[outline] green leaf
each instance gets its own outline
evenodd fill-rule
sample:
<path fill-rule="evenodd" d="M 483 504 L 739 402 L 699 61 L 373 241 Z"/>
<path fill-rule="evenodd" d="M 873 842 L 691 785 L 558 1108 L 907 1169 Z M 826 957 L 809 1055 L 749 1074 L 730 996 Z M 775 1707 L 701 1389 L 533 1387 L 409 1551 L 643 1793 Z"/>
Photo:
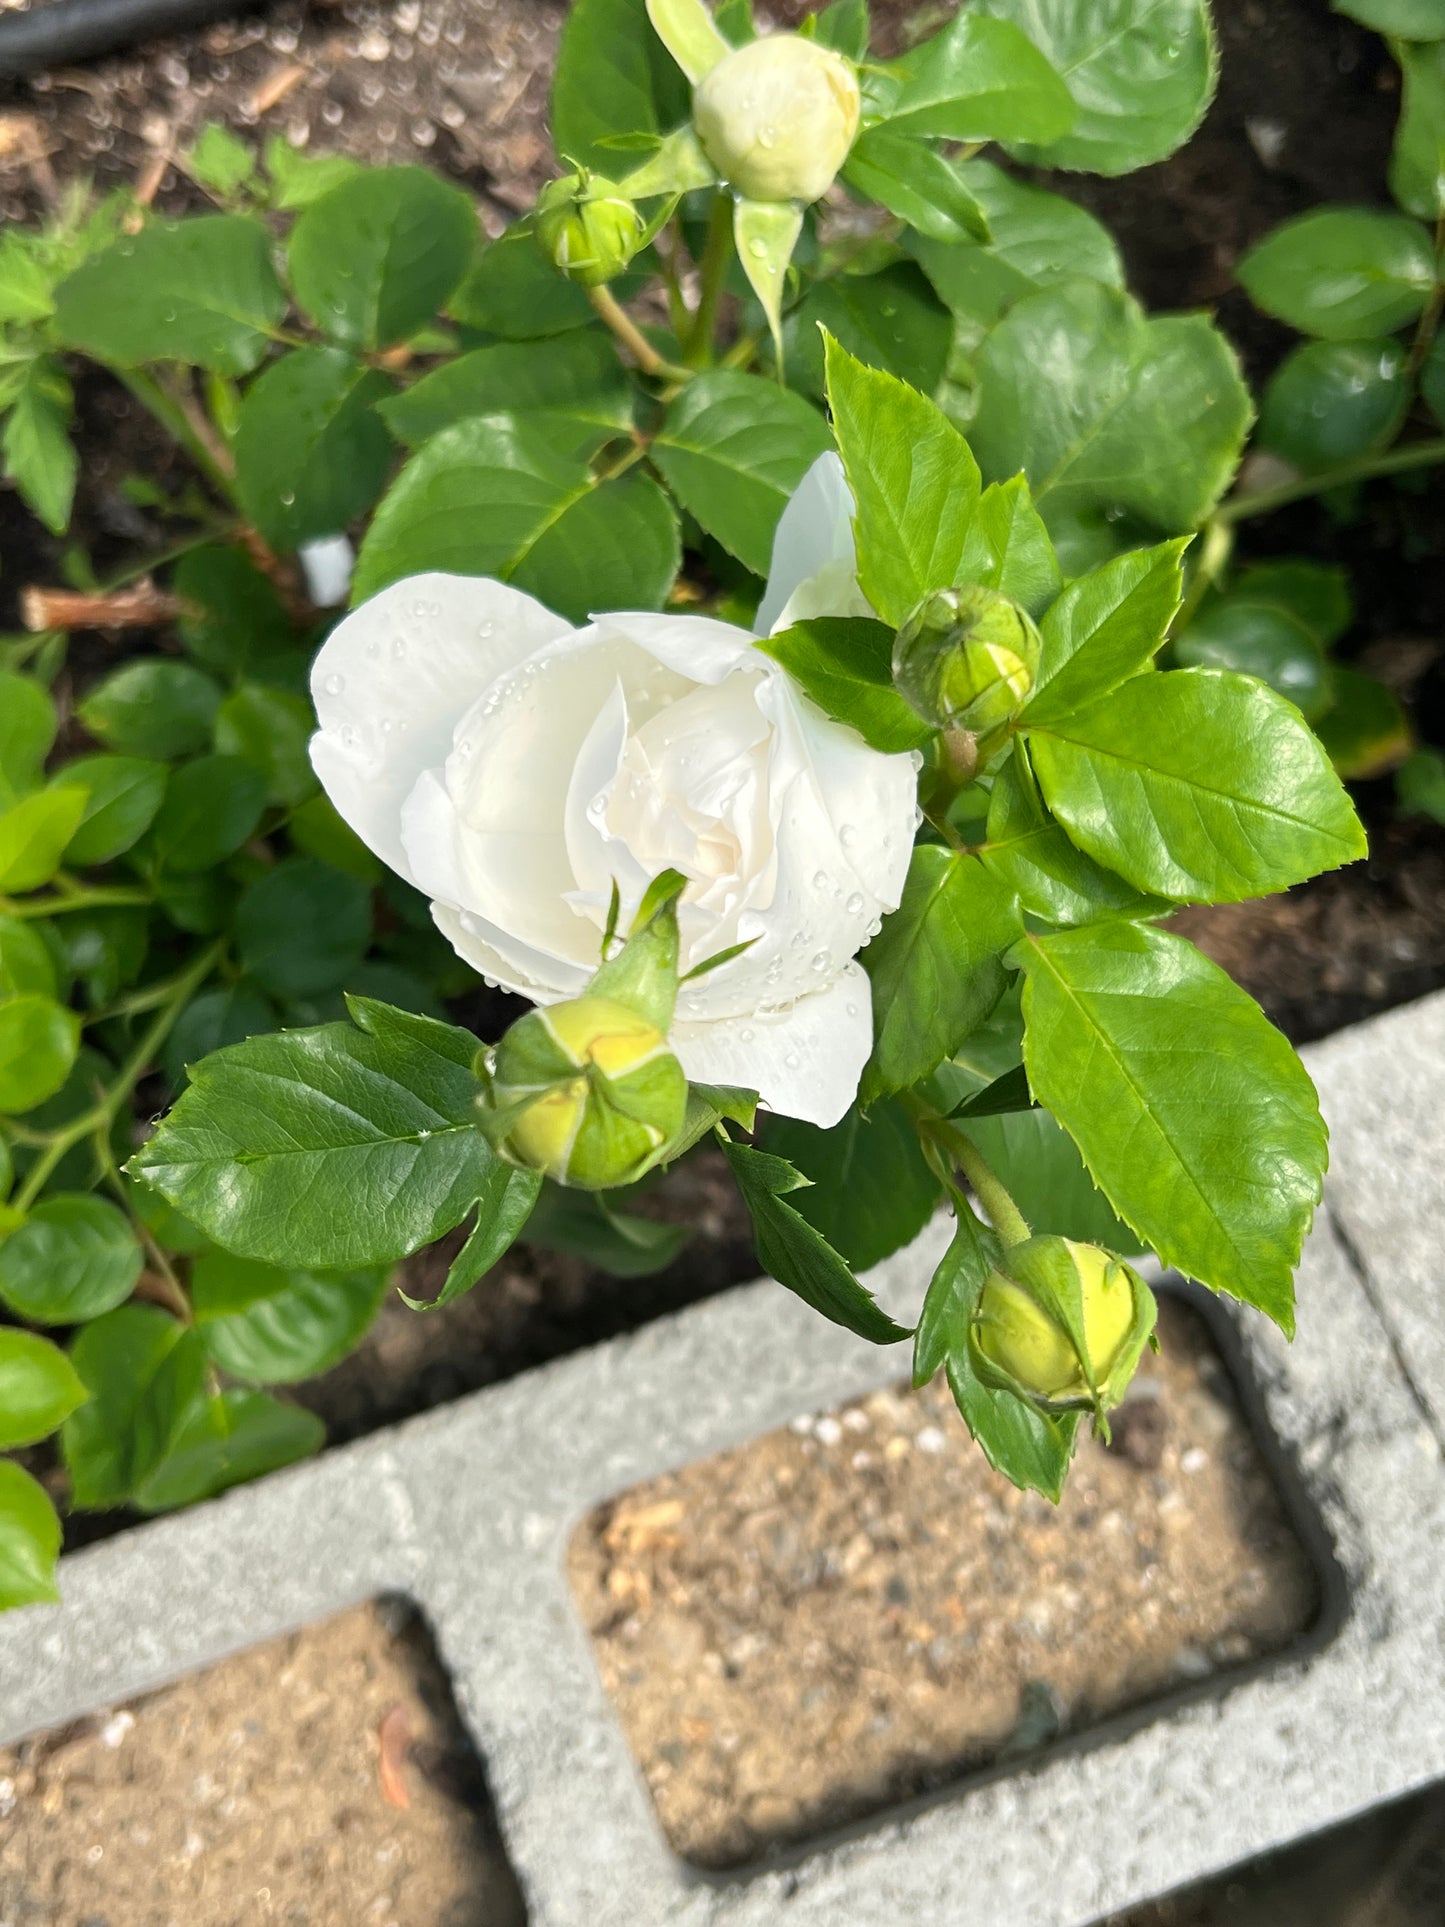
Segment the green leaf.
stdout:
<path fill-rule="evenodd" d="M 826 714 L 853 727 L 874 748 L 889 754 L 920 747 L 935 733 L 914 712 L 893 686 L 891 664 L 893 633 L 887 626 L 864 618 L 816 618 L 796 623 L 786 630 L 758 641 L 758 648 L 775 659 Z"/>
<path fill-rule="evenodd" d="M 1445 51 L 1437 38 L 1434 44 L 1396 47 L 1403 77 L 1403 104 L 1391 160 L 1390 187 L 1395 200 L 1409 212 L 1434 225 L 1445 212 Z M 1445 36 L 1445 9 L 1441 10 L 1440 33 Z"/>
<path fill-rule="evenodd" d="M 529 225 L 515 225 L 496 240 L 484 246 L 448 305 L 449 315 L 466 326 L 506 340 L 527 341 L 551 337 L 595 323 L 596 317 L 584 289 L 562 275 L 540 250 Z"/>
<path fill-rule="evenodd" d="M 0 1328 L 0 1448 L 8 1449 L 36 1442 L 50 1434 L 89 1396 L 66 1355 L 49 1341 L 26 1332 Z"/>
<path fill-rule="evenodd" d="M 368 369 L 340 349 L 318 347 L 296 350 L 268 366 L 250 387 L 242 404 L 234 445 L 237 490 L 243 510 L 274 550 L 292 552 L 309 539 L 339 532 L 376 502 L 384 487 L 391 460 L 391 442 L 374 404 L 393 393 L 391 381 L 378 370 Z"/>
<path fill-rule="evenodd" d="M 867 0 L 832 0 L 830 4 L 811 17 L 815 21 L 817 41 L 860 63 L 868 53 L 869 21 Z"/>
<path fill-rule="evenodd" d="M 315 1414 L 259 1391 L 230 1387 L 217 1396 L 193 1405 L 164 1459 L 145 1477 L 132 1496 L 141 1511 L 156 1512 L 198 1502 L 318 1452 L 325 1439 L 325 1425 Z"/>
<path fill-rule="evenodd" d="M 634 468 L 611 482 L 595 483 L 586 463 L 559 445 L 538 417 L 500 415 L 463 421 L 433 437 L 409 462 L 376 513 L 358 558 L 353 594 L 358 603 L 389 583 L 428 570 L 495 576 L 529 590 L 570 620 L 585 621 L 594 608 L 660 608 L 679 566 L 679 534 L 675 515 L 658 485 Z"/>
<path fill-rule="evenodd" d="M 434 318 L 462 281 L 477 241 L 477 216 L 470 197 L 423 168 L 406 166 L 358 172 L 309 205 L 299 216 L 288 243 L 288 266 L 297 303 L 325 334 L 345 348 L 373 350 L 404 340 Z"/>
<path fill-rule="evenodd" d="M 34 1324 L 59 1325 L 79 1323 L 107 1312 L 128 1299 L 142 1271 L 142 1251 L 123 1212 L 107 1200 L 93 1195 L 50 1195 L 34 1206 L 25 1222 L 0 1245 L 0 1297 L 13 1312 Z"/>
<path fill-rule="evenodd" d="M 209 869 L 240 848 L 255 830 L 265 808 L 266 780 L 250 763 L 237 756 L 216 754 L 196 758 L 172 771 L 163 802 L 148 837 L 147 851 L 161 868 L 173 873 L 192 873 Z"/>
<path fill-rule="evenodd" d="M 551 130 L 556 151 L 569 162 L 611 177 L 616 169 L 616 153 L 605 144 L 611 137 L 641 133 L 663 136 L 689 116 L 690 88 L 649 21 L 644 0 L 576 0 L 567 16 L 559 43 L 551 103 Z"/>
<path fill-rule="evenodd" d="M 1206 0 L 976 0 L 975 12 L 1016 23 L 1064 77 L 1078 112 L 1063 138 L 1025 136 L 1007 143 L 1011 152 L 1032 164 L 1118 175 L 1163 159 L 1182 145 L 1197 128 L 1214 94 L 1218 58 Z"/>
<path fill-rule="evenodd" d="M 1181 559 L 1189 540 L 1183 537 L 1146 550 L 1130 551 L 1071 583 L 1045 613 L 1041 626 L 1043 643 L 1038 674 L 1019 721 L 1026 727 L 1069 715 L 1080 706 L 1097 700 L 1147 667 L 1165 639 L 1182 597 Z"/>
<path fill-rule="evenodd" d="M 243 979 L 224 987 L 203 992 L 185 1006 L 162 1050 L 162 1065 L 172 1089 L 178 1092 L 187 1079 L 189 1067 L 220 1048 L 277 1028 L 276 1006 L 255 984 Z"/>
<path fill-rule="evenodd" d="M 722 370 L 703 373 L 687 384 L 669 407 L 650 452 L 684 509 L 756 574 L 767 575 L 774 533 L 784 506 L 814 460 L 832 445 L 825 421 L 809 403 L 772 381 L 754 375 Z"/>
<path fill-rule="evenodd" d="M 287 829 L 293 845 L 300 853 L 316 857 L 330 865 L 371 885 L 380 884 L 383 874 L 379 861 L 342 820 L 327 797 L 320 795 L 310 798 L 291 814 Z"/>
<path fill-rule="evenodd" d="M 1022 1063 L 994 1079 L 974 1095 L 960 1100 L 948 1114 L 951 1119 L 979 1119 L 1012 1115 L 1036 1109 Z"/>
<path fill-rule="evenodd" d="M 1073 925 L 1109 918 L 1157 915 L 1171 907 L 1157 898 L 1142 895 L 1110 870 L 1101 867 L 1074 844 L 1044 808 L 1021 746 L 1016 744 L 1014 754 L 996 776 L 989 804 L 985 845 L 978 852 L 980 860 L 1005 891 L 1016 896 L 1022 909 L 1052 925 Z"/>
<path fill-rule="evenodd" d="M 192 1296 L 198 1328 L 210 1360 L 235 1378 L 262 1384 L 294 1382 L 328 1370 L 356 1347 L 378 1312 L 388 1284 L 384 1267 L 340 1273 L 282 1269 L 214 1250 L 198 1258 L 192 1270 Z"/>
<path fill-rule="evenodd" d="M 987 338 L 977 362 L 978 402 L 969 437 L 985 476 L 1003 480 L 1023 466 L 1036 504 L 1058 540 L 1056 523 L 1081 512 L 1130 513 L 1164 531 L 1193 527 L 1209 512 L 1233 476 L 1250 418 L 1250 402 L 1232 348 L 1202 315 L 1147 319 L 1137 303 L 1118 290 L 1078 281 L 1028 295 L 1012 307 Z"/>
<path fill-rule="evenodd" d="M 37 1481 L 11 1461 L 0 1461 L 0 1612 L 36 1603 L 57 1603 L 60 1596 L 54 1579 L 62 1537 L 61 1524 L 47 1495 Z"/>
<path fill-rule="evenodd" d="M 65 856 L 70 865 L 104 864 L 131 847 L 152 823 L 166 790 L 166 766 L 153 760 L 122 756 L 99 755 L 79 759 L 66 765 L 57 781 L 65 786 L 82 789 L 86 798 L 79 824 L 66 847 Z"/>
<path fill-rule="evenodd" d="M 1366 780 L 1386 774 L 1408 755 L 1414 742 L 1408 721 L 1395 694 L 1372 676 L 1351 668 L 1337 667 L 1330 670 L 1334 704 L 1315 721 L 1315 731 L 1338 775 L 1347 780 Z"/>
<path fill-rule="evenodd" d="M 78 705 L 77 713 L 85 728 L 112 750 L 128 755 L 168 760 L 202 748 L 209 743 L 223 692 L 211 677 L 185 663 L 144 658 L 127 664 L 107 676 Z"/>
<path fill-rule="evenodd" d="M 205 126 L 183 161 L 184 168 L 198 184 L 222 197 L 228 197 L 253 181 L 256 171 L 255 158 L 251 149 L 221 123 L 211 122 Z"/>
<path fill-rule="evenodd" d="M 1345 14 L 1382 33 L 1398 35 L 1406 39 L 1423 41 L 1445 38 L 1445 9 L 1440 0 L 1332 0 L 1334 11 Z"/>
<path fill-rule="evenodd" d="M 274 135 L 267 141 L 264 154 L 266 170 L 273 184 L 271 199 L 276 209 L 292 211 L 304 208 L 359 171 L 358 163 L 341 154 L 310 155 L 296 149 L 282 135 Z"/>
<path fill-rule="evenodd" d="M 802 1173 L 808 1184 L 792 1194 L 792 1206 L 855 1271 L 867 1270 L 910 1242 L 929 1220 L 939 1196 L 939 1184 L 922 1156 L 913 1123 L 898 1102 L 884 1098 L 865 1115 L 854 1105 L 839 1124 L 827 1130 L 780 1116 L 769 1121 L 764 1140 L 766 1150 Z"/>
<path fill-rule="evenodd" d="M 1125 1255 L 1139 1256 L 1144 1243 L 1116 1214 L 1089 1173 L 1073 1141 L 1048 1111 L 1036 1108 L 1002 1115 L 969 1119 L 966 1131 L 1036 1232 L 1068 1237 Z"/>
<path fill-rule="evenodd" d="M 43 766 L 59 726 L 54 704 L 46 689 L 36 681 L 12 672 L 0 670 L 0 808 L 36 787 L 42 779 Z"/>
<path fill-rule="evenodd" d="M 521 1236 L 526 1244 L 583 1258 L 591 1265 L 614 1277 L 627 1279 L 654 1275 L 674 1262 L 691 1236 L 690 1227 L 617 1211 L 607 1203 L 605 1195 L 568 1189 L 546 1181 Z"/>
<path fill-rule="evenodd" d="M 62 1454 L 71 1479 L 73 1504 L 80 1509 L 104 1509 L 123 1504 L 170 1450 L 201 1394 L 207 1361 L 197 1335 L 156 1307 L 131 1303 L 83 1326 L 71 1347 L 71 1360 L 90 1397 L 66 1420 L 62 1432 Z"/>
<path fill-rule="evenodd" d="M 769 1274 L 826 1318 L 877 1344 L 891 1344 L 909 1335 L 885 1314 L 841 1257 L 795 1207 L 783 1200 L 809 1182 L 784 1159 L 727 1140 L 722 1147 L 753 1223 L 759 1259 Z"/>
<path fill-rule="evenodd" d="M 993 140 L 1051 142 L 1066 134 L 1076 119 L 1075 107 L 1057 61 L 1052 62 L 1032 19 L 1019 23 L 989 16 L 981 4 L 959 12 L 943 30 L 895 60 L 872 66 L 865 75 L 866 117 L 884 119 L 891 129 L 971 143 Z"/>
<path fill-rule="evenodd" d="M 28 993 L 0 1000 L 0 1113 L 26 1113 L 57 1093 L 65 1083 L 79 1047 L 80 1025 L 79 1018 L 47 995 Z"/>
<path fill-rule="evenodd" d="M 1293 1329 L 1293 1270 L 1322 1189 L 1327 1137 L 1310 1078 L 1285 1040 L 1229 977 L 1182 939 L 1142 925 L 1102 925 L 1027 941 L 1023 947 L 1026 1064 L 1034 1092 L 1068 1130 L 1114 1207 L 1163 1261 L 1266 1312 L 1289 1334 Z"/>
<path fill-rule="evenodd" d="M 47 356 L 32 360 L 6 417 L 0 442 L 6 476 L 14 482 L 24 500 L 53 534 L 63 535 L 68 527 L 79 462 L 68 432 L 72 416 L 72 386 L 60 367 Z"/>
<path fill-rule="evenodd" d="M 900 908 L 884 919 L 880 932 L 860 957 L 871 978 L 875 1045 L 862 1079 L 862 1102 L 912 1086 L 961 1045 L 997 1003 L 1006 983 L 1002 955 L 1023 928 L 1012 896 L 976 858 L 929 844 L 914 850 Z"/>
<path fill-rule="evenodd" d="M 191 1085 L 130 1168 L 227 1249 L 274 1264 L 342 1269 L 394 1261 L 436 1238 L 462 1219 L 480 1191 L 493 1156 L 471 1121 L 479 1085 L 469 1068 L 419 1039 L 426 1034 L 376 1036 L 339 1023 L 258 1038 L 229 1047 L 193 1067 Z M 337 1212 L 335 1199 L 348 1199 L 347 1211 Z"/>
<path fill-rule="evenodd" d="M 112 366 L 133 367 L 152 362 L 180 361 L 224 375 L 243 375 L 258 365 L 286 309 L 286 297 L 273 266 L 271 237 L 259 221 L 244 215 L 208 215 L 146 226 L 137 236 L 124 236 L 62 281 L 56 291 L 55 329 L 62 342 Z"/>
<path fill-rule="evenodd" d="M 948 244 L 966 240 L 989 240 L 988 218 L 957 167 L 922 140 L 884 126 L 865 131 L 852 148 L 843 170 L 843 179 L 862 198 L 876 202 L 926 236 Z"/>
<path fill-rule="evenodd" d="M 1254 603 L 1274 606 L 1293 616 L 1309 630 L 1323 650 L 1327 650 L 1346 633 L 1355 615 L 1349 573 L 1343 568 L 1296 558 L 1286 558 L 1247 567 L 1241 574 L 1233 591 Z"/>
<path fill-rule="evenodd" d="M 1360 341 L 1321 341 L 1302 344 L 1289 355 L 1271 379 L 1263 399 L 1258 437 L 1261 445 L 1303 470 L 1327 469 L 1389 444 L 1402 424 L 1409 404 L 1410 388 L 1405 348 L 1391 337 L 1377 337 Z"/>
<path fill-rule="evenodd" d="M 249 682 L 226 698 L 216 715 L 214 739 L 218 752 L 244 760 L 264 779 L 266 802 L 292 808 L 313 794 L 319 785 L 310 764 L 308 744 L 315 727 L 315 713 L 307 700 L 290 692 Z"/>
<path fill-rule="evenodd" d="M 57 990 L 56 962 L 42 934 L 42 927 L 38 920 L 17 918 L 0 914 L 0 999 L 33 991 L 52 998 Z"/>
<path fill-rule="evenodd" d="M 926 394 L 936 390 L 944 375 L 952 345 L 953 321 L 925 274 L 912 261 L 896 261 L 873 273 L 842 274 L 816 282 L 789 316 L 784 329 L 785 363 L 790 384 L 817 397 L 824 393 L 825 373 L 822 328 L 864 364 L 891 373 Z"/>
<path fill-rule="evenodd" d="M 541 1173 L 519 1170 L 498 1159 L 484 1177 L 482 1192 L 475 1203 L 475 1222 L 467 1240 L 449 1268 L 440 1293 L 434 1300 L 420 1301 L 399 1293 L 413 1311 L 435 1311 L 466 1293 L 487 1274 L 513 1244 L 526 1225 L 536 1205 L 543 1181 Z"/>
<path fill-rule="evenodd" d="M 367 885 L 310 857 L 288 857 L 247 887 L 238 904 L 235 919 L 236 948 L 242 966 L 262 989 L 283 1000 L 316 995 L 340 985 L 360 961 L 370 941 L 372 927 L 371 892 Z"/>
<path fill-rule="evenodd" d="M 1316 719 L 1333 701 L 1331 677 L 1317 636 L 1293 611 L 1268 601 L 1256 601 L 1244 589 L 1227 594 L 1206 605 L 1174 639 L 1174 658 L 1180 666 L 1228 670 L 1256 677 L 1294 704 L 1308 720 Z"/>
<path fill-rule="evenodd" d="M 958 581 L 996 589 L 1036 615 L 1057 597 L 1063 584 L 1059 566 L 1046 526 L 1033 507 L 1027 481 L 1021 474 L 1002 484 L 991 484 L 980 496 L 976 514 L 966 534 Z"/>
<path fill-rule="evenodd" d="M 40 259 L 35 236 L 12 229 L 0 238 L 0 323 L 17 322 L 22 324 L 45 320 L 52 312 L 51 276 Z"/>
<path fill-rule="evenodd" d="M 286 678 L 298 659 L 303 683 L 308 657 L 297 649 L 297 641 L 276 587 L 239 548 L 205 543 L 187 553 L 179 562 L 172 582 L 186 606 L 179 625 L 186 651 L 206 668 L 230 679 L 248 673 Z"/>
<path fill-rule="evenodd" d="M 22 799 L 0 814 L 0 891 L 17 894 L 37 889 L 54 877 L 64 853 L 84 814 L 87 792 L 81 787 L 64 786 L 38 791 Z"/>
<path fill-rule="evenodd" d="M 611 339 L 598 328 L 577 328 L 553 338 L 546 346 L 502 340 L 444 363 L 401 394 L 381 403 L 378 410 L 392 434 L 412 450 L 460 419 L 491 414 L 560 413 L 611 435 L 629 433 L 633 422 L 634 392 Z"/>
<path fill-rule="evenodd" d="M 984 1282 L 1002 1258 L 1002 1245 L 993 1229 L 980 1221 L 964 1198 L 954 1197 L 956 1229 L 948 1249 L 931 1278 L 915 1334 L 912 1381 L 916 1389 L 929 1383 L 951 1354 L 966 1352 L 968 1331 Z"/>
<path fill-rule="evenodd" d="M 1298 710 L 1261 684 L 1226 672 L 1192 669 L 1133 678 L 1102 702 L 1029 732 L 1030 754 L 1045 800 L 1079 847 L 1142 890 L 1184 901 L 1238 901 L 1275 891 L 1366 854 L 1365 838 L 1349 798 Z"/>
<path fill-rule="evenodd" d="M 978 159 L 954 163 L 957 173 L 986 215 L 991 237 L 987 243 L 944 243 L 907 233 L 901 242 L 923 268 L 940 297 L 955 315 L 980 330 L 988 328 L 1023 295 L 1079 276 L 1122 288 L 1125 269 L 1112 235 L 1096 218 L 1065 197 L 1014 178 L 989 161 Z"/>
<path fill-rule="evenodd" d="M 1419 316 L 1435 280 L 1434 250 L 1423 226 L 1402 215 L 1369 209 L 1325 207 L 1281 225 L 1248 252 L 1238 264 L 1238 276 L 1257 306 L 1305 333 L 1333 340 L 1362 339 L 1390 334 Z"/>
<path fill-rule="evenodd" d="M 978 467 L 964 438 L 932 403 L 891 375 L 864 365 L 829 335 L 826 339 L 828 397 L 837 441 L 855 504 L 860 585 L 883 619 L 897 628 L 926 594 L 957 582 L 981 488 Z"/>
<path fill-rule="evenodd" d="M 1402 764 L 1396 774 L 1396 799 L 1400 813 L 1405 816 L 1424 816 L 1445 825 L 1445 756 L 1433 748 L 1423 747 L 1414 751 Z"/>
<path fill-rule="evenodd" d="M 138 981 L 149 946 L 149 914 L 144 906 L 129 907 L 110 907 L 68 912 L 53 925 L 53 942 L 59 954 L 62 978 L 79 977 L 87 1001 L 95 1008 L 112 1000 L 122 986 Z"/>

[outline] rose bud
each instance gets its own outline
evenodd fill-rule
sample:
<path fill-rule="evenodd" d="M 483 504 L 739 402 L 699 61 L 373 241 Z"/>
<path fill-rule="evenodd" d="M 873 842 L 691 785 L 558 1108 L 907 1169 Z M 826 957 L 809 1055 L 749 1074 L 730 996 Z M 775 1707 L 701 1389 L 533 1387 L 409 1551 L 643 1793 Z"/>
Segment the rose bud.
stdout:
<path fill-rule="evenodd" d="M 512 1161 L 568 1185 L 596 1191 L 632 1182 L 658 1162 L 681 1131 L 687 1102 L 687 1079 L 661 1030 L 635 1011 L 606 997 L 586 996 L 529 1012 L 504 1034 L 494 1053 L 486 1104 L 498 1150 Z"/>
<path fill-rule="evenodd" d="M 612 181 L 583 170 L 550 182 L 537 199 L 534 232 L 543 251 L 565 276 L 587 288 L 603 285 L 623 272 L 641 247 L 645 224 L 636 207 Z"/>
<path fill-rule="evenodd" d="M 1148 1287 L 1129 1265 L 1096 1247 L 1057 1236 L 1039 1236 L 1010 1248 L 982 1289 L 969 1335 L 970 1357 L 977 1375 L 988 1385 L 1009 1391 L 1049 1411 L 1093 1409 L 1098 1418 L 1120 1401 L 1154 1327 L 1158 1307 Z"/>
<path fill-rule="evenodd" d="M 696 85 L 693 102 L 694 126 L 708 159 L 737 194 L 754 201 L 812 203 L 827 191 L 844 162 L 858 130 L 862 102 L 855 70 L 843 57 L 813 40 L 778 32 L 753 41 L 725 55 Z"/>
<path fill-rule="evenodd" d="M 1032 690 L 1042 641 L 1036 625 L 1020 607 L 998 592 L 975 586 L 933 592 L 914 610 L 896 636 L 892 657 L 893 677 L 900 692 L 921 717 L 939 727 L 986 733 L 1007 723 Z"/>

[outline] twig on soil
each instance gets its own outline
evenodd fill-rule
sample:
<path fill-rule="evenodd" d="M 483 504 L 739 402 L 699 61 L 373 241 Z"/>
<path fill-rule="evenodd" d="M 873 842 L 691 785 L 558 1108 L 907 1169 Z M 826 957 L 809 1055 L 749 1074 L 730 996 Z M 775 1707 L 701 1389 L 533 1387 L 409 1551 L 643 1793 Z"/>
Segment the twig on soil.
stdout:
<path fill-rule="evenodd" d="M 282 63 L 262 80 L 252 95 L 248 107 L 249 114 L 259 118 L 286 99 L 307 77 L 308 69 L 299 62 Z"/>

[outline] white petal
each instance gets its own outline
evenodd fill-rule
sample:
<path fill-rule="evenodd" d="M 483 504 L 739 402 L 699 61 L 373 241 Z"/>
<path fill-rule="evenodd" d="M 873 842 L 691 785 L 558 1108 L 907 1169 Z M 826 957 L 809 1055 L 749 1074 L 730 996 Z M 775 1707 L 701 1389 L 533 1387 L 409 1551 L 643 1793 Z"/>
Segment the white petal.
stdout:
<path fill-rule="evenodd" d="M 775 534 L 769 577 L 755 623 L 755 634 L 773 634 L 787 605 L 803 584 L 834 564 L 846 566 L 830 570 L 830 580 L 852 585 L 856 596 L 856 555 L 853 532 L 854 505 L 840 458 L 830 451 L 817 459 L 805 475 L 782 513 Z M 856 613 L 852 608 L 809 608 L 811 615 Z"/>
<path fill-rule="evenodd" d="M 565 963 L 547 953 L 529 948 L 487 921 L 442 901 L 431 904 L 433 921 L 459 955 L 491 983 L 543 1005 L 582 993 L 598 958 L 588 967 Z"/>
<path fill-rule="evenodd" d="M 500 673 L 519 663 L 549 641 L 571 633 L 571 626 L 527 595 L 489 579 L 429 573 L 389 586 L 341 621 L 323 644 L 312 669 L 312 693 L 321 727 L 310 746 L 314 769 L 339 813 L 376 854 L 404 876 L 409 876 L 401 842 L 401 807 L 423 770 L 444 764 L 458 720 Z"/>
<path fill-rule="evenodd" d="M 782 1014 L 701 1023 L 676 1022 L 670 1035 L 673 1046 L 690 1079 L 756 1089 L 768 1109 L 827 1128 L 839 1122 L 853 1101 L 872 1045 L 870 990 L 866 974 L 852 963 L 830 987 L 804 998 Z"/>
<path fill-rule="evenodd" d="M 672 670 L 702 684 L 717 684 L 740 665 L 752 666 L 755 655 L 754 637 L 742 628 L 708 617 L 637 612 L 594 616 L 595 627 L 602 635 L 630 640 Z"/>
<path fill-rule="evenodd" d="M 804 755 L 831 823 L 836 825 L 843 850 L 863 889 L 884 913 L 898 908 L 910 861 L 918 819 L 917 804 L 919 756 L 912 752 L 885 754 L 868 746 L 854 730 L 830 718 L 788 684 Z"/>
<path fill-rule="evenodd" d="M 315 538 L 302 544 L 298 552 L 310 599 L 320 609 L 338 607 L 347 600 L 355 564 L 355 552 L 349 539 L 343 532 L 329 536 Z"/>

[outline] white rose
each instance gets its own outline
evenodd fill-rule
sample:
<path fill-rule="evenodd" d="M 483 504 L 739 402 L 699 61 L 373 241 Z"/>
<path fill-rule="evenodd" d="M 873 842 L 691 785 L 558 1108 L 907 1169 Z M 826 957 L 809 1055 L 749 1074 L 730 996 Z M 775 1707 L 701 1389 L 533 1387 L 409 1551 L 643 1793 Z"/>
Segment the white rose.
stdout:
<path fill-rule="evenodd" d="M 671 1043 L 691 1079 L 754 1088 L 771 1109 L 828 1126 L 852 1103 L 872 1042 L 869 984 L 855 956 L 900 898 L 915 832 L 916 758 L 879 753 L 813 705 L 744 630 L 704 616 L 610 613 L 577 630 L 527 595 L 493 580 L 430 573 L 390 586 L 338 624 L 318 655 L 311 683 L 321 728 L 311 744 L 314 767 L 337 810 L 378 856 L 432 899 L 434 920 L 459 953 L 489 980 L 542 1005 L 579 994 L 596 968 L 614 879 L 627 917 L 653 877 L 671 866 L 691 879 L 679 909 L 684 971 L 740 941 L 751 948 L 681 990 Z M 867 612 L 856 588 L 848 491 L 834 455 L 812 468 L 781 519 L 760 625 L 811 614 Z"/>

